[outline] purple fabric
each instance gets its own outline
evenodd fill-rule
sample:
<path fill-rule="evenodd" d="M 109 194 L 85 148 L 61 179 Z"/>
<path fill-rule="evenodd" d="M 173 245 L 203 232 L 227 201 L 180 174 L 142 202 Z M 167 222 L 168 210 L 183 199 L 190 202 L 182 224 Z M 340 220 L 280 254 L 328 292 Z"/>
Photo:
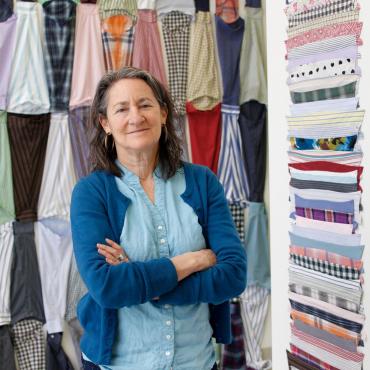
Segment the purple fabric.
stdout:
<path fill-rule="evenodd" d="M 327 60 L 335 58 L 346 57 L 356 59 L 358 55 L 358 46 L 351 46 L 331 52 L 329 52 L 318 54 L 314 54 L 307 56 L 295 59 L 290 59 L 288 63 L 287 69 L 288 71 L 298 66 L 303 64 L 307 64 L 317 62 L 323 60 Z"/>
<path fill-rule="evenodd" d="M 5 110 L 7 103 L 7 99 L 8 87 L 10 78 L 12 58 L 14 47 L 15 42 L 15 38 L 16 22 L 17 18 L 15 14 L 14 14 L 4 22 L 0 23 L 0 61 L 1 59 L 0 68 L 0 110 Z"/>
<path fill-rule="evenodd" d="M 295 206 L 297 207 L 308 208 L 333 210 L 334 212 L 349 213 L 354 214 L 354 201 L 352 200 L 341 202 L 335 202 L 323 200 L 319 200 L 307 199 L 301 197 L 295 194 Z"/>
<path fill-rule="evenodd" d="M 89 154 L 89 144 L 87 132 L 88 132 L 88 126 L 90 114 L 90 107 L 79 107 L 69 112 L 69 121 L 68 119 L 70 133 L 73 157 L 74 161 L 74 165 L 76 173 L 77 179 L 86 176 L 89 172 L 88 160 Z"/>
<path fill-rule="evenodd" d="M 340 223 L 345 224 L 353 224 L 353 214 L 336 212 L 335 211 L 327 210 L 314 209 L 310 208 L 296 207 L 296 215 L 303 217 L 321 221 L 330 222 Z"/>

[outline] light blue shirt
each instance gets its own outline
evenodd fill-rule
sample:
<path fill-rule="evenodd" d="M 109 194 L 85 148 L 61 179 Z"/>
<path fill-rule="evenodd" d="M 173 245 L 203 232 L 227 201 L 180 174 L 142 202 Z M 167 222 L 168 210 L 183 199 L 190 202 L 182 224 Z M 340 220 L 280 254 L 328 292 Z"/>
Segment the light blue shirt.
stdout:
<path fill-rule="evenodd" d="M 154 302 L 148 302 L 144 304 L 121 308 L 118 313 L 119 321 L 116 340 L 112 352 L 112 361 L 110 366 L 101 366 L 102 369 L 121 370 L 186 370 L 210 370 L 216 361 L 211 339 L 212 329 L 209 320 L 209 311 L 208 304 L 204 303 L 183 306 L 159 305 Z M 165 181 L 158 176 L 160 172 L 158 168 L 154 172 L 155 192 L 154 205 L 150 200 L 141 185 L 138 177 L 117 162 L 124 175 L 116 180 L 119 191 L 132 201 L 128 207 L 120 240 L 121 245 L 131 261 L 143 261 L 163 257 L 169 258 L 186 252 L 200 250 L 206 247 L 201 227 L 194 210 L 179 197 L 186 190 L 185 177 L 182 168 L 176 175 Z M 121 288 L 124 289 L 124 281 Z"/>

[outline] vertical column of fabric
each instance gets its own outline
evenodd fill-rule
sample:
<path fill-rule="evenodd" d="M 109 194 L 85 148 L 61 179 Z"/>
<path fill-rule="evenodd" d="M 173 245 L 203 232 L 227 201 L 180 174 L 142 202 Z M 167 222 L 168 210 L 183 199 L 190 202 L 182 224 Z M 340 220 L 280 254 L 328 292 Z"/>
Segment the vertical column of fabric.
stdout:
<path fill-rule="evenodd" d="M 70 227 L 69 222 L 55 218 L 51 218 L 39 221 L 35 225 L 35 240 L 38 247 L 38 257 L 42 290 L 42 294 L 46 321 L 46 329 L 49 334 L 55 333 L 59 333 L 63 331 L 63 323 L 66 310 L 67 284 L 72 255 L 72 244 Z"/>
<path fill-rule="evenodd" d="M 9 221 L 14 220 L 15 216 L 15 209 L 13 191 L 13 187 L 12 168 L 10 148 L 9 141 L 8 131 L 6 122 L 7 118 L 6 112 L 0 112 L 0 159 L 1 157 L 0 166 L 0 188 L 2 189 L 0 193 L 0 225 Z"/>
<path fill-rule="evenodd" d="M 10 287 L 11 269 L 12 259 L 14 240 L 12 224 L 11 221 L 0 226 L 0 267 L 1 265 L 0 274 L 0 326 L 9 324 L 11 322 L 10 309 Z"/>
<path fill-rule="evenodd" d="M 14 243 L 11 273 L 10 303 L 11 311 L 11 320 L 14 325 L 20 321 L 32 318 L 45 323 L 45 320 L 42 297 L 42 291 L 34 235 L 34 222 L 13 222 L 14 238 Z"/>
<path fill-rule="evenodd" d="M 223 104 L 221 108 L 222 114 L 222 136 L 220 153 L 218 167 L 218 177 L 224 188 L 226 198 L 230 204 L 236 204 L 243 207 L 247 206 L 247 201 L 249 193 L 247 177 L 243 163 L 240 129 L 238 124 L 239 108 L 238 106 L 231 106 Z"/>
<path fill-rule="evenodd" d="M 246 355 L 246 361 L 248 366 L 254 369 L 271 369 L 271 361 L 262 359 L 261 345 L 262 335 L 268 309 L 268 301 L 269 291 L 265 288 L 258 285 L 250 285 L 241 296 L 241 314 L 244 330 L 244 339 Z"/>
<path fill-rule="evenodd" d="M 46 370 L 45 345 L 44 335 L 41 321 L 33 320 L 23 320 L 14 325 L 12 329 L 13 333 L 13 339 L 19 370 L 29 370 L 31 369 Z"/>
<path fill-rule="evenodd" d="M 249 196 L 248 200 L 252 202 L 263 202 L 263 197 L 265 184 L 266 162 L 266 147 L 267 143 L 266 122 L 267 117 L 266 106 L 256 101 L 250 101 L 240 106 L 239 124 L 242 141 L 242 147 L 244 155 L 245 168 L 249 186 Z"/>
<path fill-rule="evenodd" d="M 68 126 L 68 113 L 53 113 L 51 116 L 47 147 L 45 158 L 45 162 L 39 199 L 38 204 L 38 219 L 56 216 L 68 218 L 72 190 L 76 181 L 70 137 Z"/>
<path fill-rule="evenodd" d="M 72 149 L 74 164 L 77 180 L 83 177 L 88 175 L 89 171 L 88 165 L 89 149 L 89 143 L 87 134 L 90 114 L 90 107 L 80 107 L 70 111 L 69 115 L 68 120 Z"/>
<path fill-rule="evenodd" d="M 5 110 L 7 105 L 8 97 L 8 91 L 10 79 L 12 63 L 15 45 L 16 26 L 17 18 L 14 14 L 5 20 L 1 21 L 0 26 L 0 60 L 2 61 L 0 64 L 0 109 Z"/>
<path fill-rule="evenodd" d="M 138 10 L 138 18 L 136 26 L 133 54 L 133 59 L 132 66 L 143 69 L 148 71 L 161 82 L 166 86 L 167 82 L 163 58 L 162 49 L 156 14 L 155 10 L 148 10 Z"/>
<path fill-rule="evenodd" d="M 176 111 L 180 115 L 186 113 L 185 104 L 188 68 L 189 50 L 190 28 L 191 16 L 178 11 L 172 11 L 166 14 L 165 14 L 162 20 L 162 28 L 167 59 L 169 79 L 168 79 L 170 91 L 173 99 Z"/>
<path fill-rule="evenodd" d="M 74 53 L 71 92 L 69 104 L 70 108 L 74 108 L 80 106 L 86 106 L 91 104 L 93 99 L 98 82 L 105 73 L 104 57 L 103 48 L 101 40 L 100 23 L 99 15 L 97 5 L 93 4 L 81 4 L 77 4 L 76 17 L 75 48 Z"/>
<path fill-rule="evenodd" d="M 237 301 L 236 303 L 231 303 L 230 307 L 231 315 L 231 321 L 232 343 L 224 345 L 222 352 L 221 360 L 222 368 L 224 370 L 242 369 L 246 369 L 246 360 L 244 348 L 243 331 L 243 323 L 241 318 L 240 309 L 240 305 Z"/>
<path fill-rule="evenodd" d="M 45 65 L 46 69 L 50 100 L 50 107 L 51 111 L 64 111 L 68 109 L 70 95 L 73 61 L 76 11 L 76 4 L 71 1 L 58 0 L 54 0 L 43 3 L 45 31 L 45 40 L 46 44 L 45 53 Z"/>
<path fill-rule="evenodd" d="M 215 16 L 216 24 L 216 32 L 218 49 L 223 85 L 223 98 L 222 103 L 235 106 L 239 105 L 240 83 L 239 69 L 240 55 L 244 29 L 244 20 L 240 17 L 232 23 L 225 23 L 222 18 Z"/>
<path fill-rule="evenodd" d="M 221 95 L 220 84 L 216 59 L 215 46 L 210 12 L 198 12 L 195 17 L 195 22 L 192 30 L 191 45 L 189 61 L 189 71 L 187 87 L 187 101 L 190 101 L 195 108 L 199 110 L 207 110 L 211 109 L 221 101 Z"/>
<path fill-rule="evenodd" d="M 216 105 L 212 110 L 200 111 L 194 108 L 192 104 L 188 102 L 186 105 L 189 127 L 189 131 L 191 143 L 192 159 L 193 163 L 200 164 L 207 166 L 217 175 L 220 148 L 221 134 L 221 104 Z"/>
<path fill-rule="evenodd" d="M 14 51 L 10 81 L 9 85 L 7 109 L 8 112 L 28 114 L 39 114 L 49 112 L 50 106 L 47 82 L 45 70 L 43 54 L 44 32 L 42 20 L 42 8 L 40 4 L 28 2 L 18 1 L 15 6 L 15 12 L 17 16 L 15 43 L 17 46 Z"/>
<path fill-rule="evenodd" d="M 245 7 L 245 28 L 240 59 L 240 79 L 241 83 L 240 100 L 240 105 L 251 100 L 255 100 L 263 104 L 267 104 L 267 87 L 265 63 L 265 46 L 263 24 L 263 10 L 260 8 L 255 8 Z"/>
<path fill-rule="evenodd" d="M 0 370 L 16 370 L 15 357 L 11 334 L 11 327 L 8 325 L 2 325 L 0 328 L 0 349 L 1 347 L 0 356 Z"/>
<path fill-rule="evenodd" d="M 36 115 L 29 115 L 13 114 L 9 113 L 7 123 L 10 144 L 12 164 L 13 182 L 16 217 L 17 220 L 37 220 L 37 207 L 42 179 L 50 122 L 50 114 Z"/>

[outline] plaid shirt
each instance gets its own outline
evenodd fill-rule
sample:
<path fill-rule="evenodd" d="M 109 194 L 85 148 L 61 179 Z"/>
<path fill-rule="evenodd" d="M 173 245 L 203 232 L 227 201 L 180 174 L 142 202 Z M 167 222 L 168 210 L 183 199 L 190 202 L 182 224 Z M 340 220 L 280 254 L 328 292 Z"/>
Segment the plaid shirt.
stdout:
<path fill-rule="evenodd" d="M 304 92 L 291 92 L 291 96 L 292 102 L 296 104 L 299 103 L 304 103 L 332 99 L 348 98 L 355 97 L 357 84 L 357 80 L 348 84 L 341 86 L 330 88 L 325 88 L 317 90 Z"/>
<path fill-rule="evenodd" d="M 293 16 L 288 18 L 288 22 L 289 28 L 294 27 L 301 23 L 305 23 L 318 18 L 328 16 L 333 14 L 342 12 L 346 10 L 354 10 L 356 5 L 357 0 L 337 0 L 327 4 L 323 6 L 318 6 L 303 12 L 296 14 Z"/>
<path fill-rule="evenodd" d="M 361 334 L 357 333 L 325 320 L 319 317 L 302 312 L 292 309 L 290 315 L 293 320 L 299 320 L 306 324 L 316 328 L 324 330 L 332 334 L 351 341 L 357 346 L 361 343 Z"/>
<path fill-rule="evenodd" d="M 348 280 L 356 280 L 360 279 L 361 272 L 353 268 L 335 263 L 332 263 L 326 260 L 323 260 L 306 256 L 299 255 L 290 253 L 290 257 L 293 262 L 298 265 L 313 270 L 328 274 L 329 275 Z"/>
<path fill-rule="evenodd" d="M 313 248 L 309 248 L 297 246 L 290 246 L 290 253 L 295 254 L 301 256 L 305 256 L 310 258 L 317 259 L 322 261 L 326 261 L 331 264 L 339 265 L 348 267 L 357 270 L 361 270 L 364 263 L 360 260 L 354 260 L 348 257 L 329 252 L 325 250 Z"/>
<path fill-rule="evenodd" d="M 51 107 L 51 111 L 64 111 L 68 110 L 70 94 L 73 61 L 76 12 L 76 4 L 72 2 L 63 0 L 55 0 L 44 3 L 43 8 L 44 12 L 45 34 L 46 47 L 45 52 L 45 66 Z"/>
<path fill-rule="evenodd" d="M 134 21 L 136 21 L 137 11 L 137 0 L 99 0 L 98 4 L 99 8 L 99 17 L 103 20 L 112 16 L 119 15 L 126 15 L 132 17 Z"/>
<path fill-rule="evenodd" d="M 133 21 L 130 16 L 119 14 L 121 15 L 114 15 L 101 21 L 101 27 L 103 46 L 105 63 L 107 71 L 114 71 L 126 66 L 132 66 L 132 60 L 133 51 L 134 31 L 135 29 Z"/>
<path fill-rule="evenodd" d="M 310 287 L 297 284 L 293 283 L 289 283 L 289 287 L 292 292 L 306 296 L 311 297 L 318 300 L 329 303 L 341 308 L 354 312 L 358 313 L 360 308 L 358 304 L 337 296 L 329 292 L 325 292 L 314 287 Z"/>

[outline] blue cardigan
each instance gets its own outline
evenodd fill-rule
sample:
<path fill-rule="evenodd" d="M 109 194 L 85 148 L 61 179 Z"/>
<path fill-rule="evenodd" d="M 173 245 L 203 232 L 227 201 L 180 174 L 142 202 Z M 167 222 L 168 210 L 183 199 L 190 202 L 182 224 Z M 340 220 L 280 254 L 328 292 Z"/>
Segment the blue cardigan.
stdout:
<path fill-rule="evenodd" d="M 79 271 L 88 289 L 88 293 L 80 300 L 77 310 L 78 317 L 84 330 L 81 345 L 82 351 L 95 363 L 109 365 L 118 322 L 118 308 L 141 304 L 160 296 L 156 304 L 169 304 L 182 305 L 203 302 L 210 304 L 210 321 L 213 328 L 213 335 L 219 343 L 231 343 L 229 299 L 238 295 L 246 288 L 246 256 L 233 222 L 221 185 L 214 174 L 207 167 L 184 163 L 186 190 L 180 197 L 193 208 L 198 217 L 208 247 L 212 249 L 217 257 L 217 265 L 202 272 L 195 273 L 178 283 L 176 269 L 169 258 L 160 258 L 144 262 L 131 262 L 113 266 L 106 263 L 105 258 L 97 253 L 96 243 L 105 243 L 105 237 L 119 242 L 129 201 L 117 188 L 114 175 L 104 171 L 97 171 L 79 181 L 73 191 L 71 205 L 71 222 L 74 251 Z"/>

